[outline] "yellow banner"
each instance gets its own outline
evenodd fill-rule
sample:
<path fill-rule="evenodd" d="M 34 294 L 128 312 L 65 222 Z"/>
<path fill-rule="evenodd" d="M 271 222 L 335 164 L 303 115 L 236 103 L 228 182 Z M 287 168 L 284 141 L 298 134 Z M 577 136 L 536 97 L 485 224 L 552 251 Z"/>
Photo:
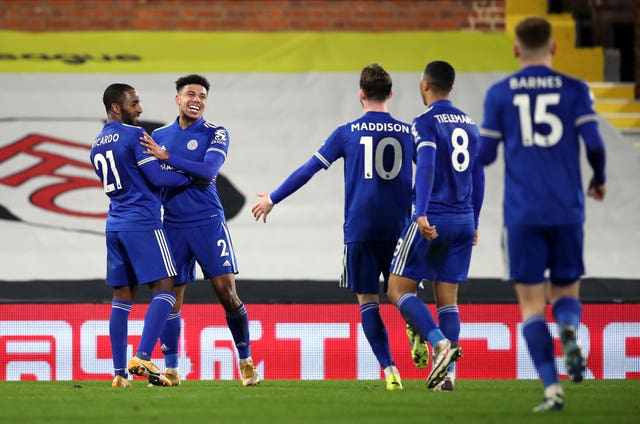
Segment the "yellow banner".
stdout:
<path fill-rule="evenodd" d="M 459 72 L 488 71 L 512 71 L 518 68 L 512 53 L 512 40 L 503 33 L 457 32 L 403 32 L 381 33 L 323 32 L 163 32 L 117 31 L 77 32 L 52 32 L 38 33 L 11 31 L 0 31 L 0 73 L 42 72 L 79 73 L 220 72 L 257 72 L 358 71 L 368 63 L 378 62 L 391 71 L 419 72 L 429 60 L 447 60 Z"/>

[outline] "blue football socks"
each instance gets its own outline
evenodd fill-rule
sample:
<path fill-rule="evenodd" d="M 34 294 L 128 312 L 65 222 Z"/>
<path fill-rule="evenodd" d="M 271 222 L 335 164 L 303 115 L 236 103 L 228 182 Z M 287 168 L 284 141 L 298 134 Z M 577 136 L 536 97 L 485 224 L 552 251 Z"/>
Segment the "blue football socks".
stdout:
<path fill-rule="evenodd" d="M 542 315 L 534 315 L 526 320 L 523 324 L 522 332 L 527 344 L 530 355 L 541 379 L 545 388 L 559 382 L 554 355 L 554 343 L 544 318 Z"/>
<path fill-rule="evenodd" d="M 162 351 L 164 355 L 165 363 L 166 368 L 178 368 L 178 364 L 179 342 L 181 330 L 181 317 L 180 310 L 176 312 L 171 312 L 169 315 L 163 331 L 160 337 Z"/>
<path fill-rule="evenodd" d="M 248 318 L 246 309 L 243 303 L 234 311 L 230 312 L 226 312 L 226 319 L 228 327 L 231 333 L 238 352 L 239 359 L 245 359 L 251 356 L 250 345 L 250 337 L 248 325 Z"/>
<path fill-rule="evenodd" d="M 460 317 L 459 310 L 457 305 L 446 305 L 437 309 L 438 319 L 438 326 L 446 338 L 451 341 L 455 342 L 459 342 L 460 326 Z M 448 369 L 449 372 L 455 372 L 455 362 L 452 362 Z"/>
<path fill-rule="evenodd" d="M 153 296 L 145 316 L 144 325 L 140 342 L 136 356 L 144 360 L 150 360 L 154 348 L 166 324 L 167 319 L 175 302 L 176 298 L 174 292 L 158 291 Z"/>
<path fill-rule="evenodd" d="M 391 355 L 387 331 L 379 312 L 379 304 L 375 302 L 371 302 L 360 305 L 361 321 L 363 331 L 368 341 L 370 346 L 382 369 L 394 364 Z"/>
<path fill-rule="evenodd" d="M 408 293 L 401 296 L 397 302 L 397 307 L 406 322 L 412 326 L 421 336 L 423 340 L 427 340 L 431 346 L 435 346 L 437 343 L 446 338 L 436 324 L 432 314 L 422 300 L 417 297 L 414 293 Z"/>
<path fill-rule="evenodd" d="M 120 375 L 125 378 L 128 377 L 127 364 L 127 349 L 128 327 L 128 317 L 132 306 L 131 302 L 113 299 L 111 312 L 109 322 L 109 331 L 114 369 L 114 375 Z"/>
<path fill-rule="evenodd" d="M 553 317 L 559 326 L 571 325 L 576 329 L 578 329 L 582 313 L 582 304 L 578 299 L 568 296 L 564 296 L 557 299 L 552 306 Z"/>

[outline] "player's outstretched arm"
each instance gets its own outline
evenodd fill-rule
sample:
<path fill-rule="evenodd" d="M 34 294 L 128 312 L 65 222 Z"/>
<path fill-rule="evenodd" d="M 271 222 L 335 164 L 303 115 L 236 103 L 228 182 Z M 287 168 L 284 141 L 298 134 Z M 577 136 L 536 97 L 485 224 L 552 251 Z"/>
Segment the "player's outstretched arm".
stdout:
<path fill-rule="evenodd" d="M 296 170 L 275 190 L 271 194 L 261 193 L 256 193 L 261 199 L 253 206 L 252 211 L 257 222 L 261 216 L 266 224 L 266 215 L 270 212 L 274 205 L 280 202 L 303 186 L 307 182 L 321 169 L 323 169 L 323 164 L 318 158 L 314 156 Z"/>
<path fill-rule="evenodd" d="M 261 199 L 252 206 L 252 212 L 256 221 L 258 221 L 262 216 L 264 224 L 266 222 L 267 216 L 270 212 L 273 209 L 274 205 L 267 193 L 259 192 L 255 194 Z"/>

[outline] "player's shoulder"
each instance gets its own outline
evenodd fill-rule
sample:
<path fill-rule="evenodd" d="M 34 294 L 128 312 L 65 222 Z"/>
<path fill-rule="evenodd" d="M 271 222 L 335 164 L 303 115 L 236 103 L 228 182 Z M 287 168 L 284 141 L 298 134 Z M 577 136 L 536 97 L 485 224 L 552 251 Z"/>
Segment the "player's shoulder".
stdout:
<path fill-rule="evenodd" d="M 434 119 L 434 116 L 440 112 L 440 108 L 435 105 L 432 104 L 426 107 L 428 108 L 414 118 L 414 124 L 417 122 L 427 122 Z"/>
<path fill-rule="evenodd" d="M 579 78 L 566 74 L 560 72 L 554 71 L 557 76 L 561 77 L 563 82 L 563 86 L 577 91 L 588 91 L 590 90 L 587 83 L 583 80 Z"/>
<path fill-rule="evenodd" d="M 137 131 L 144 131 L 144 129 L 143 128 L 139 126 L 122 123 L 120 123 L 121 127 L 127 130 L 128 131 L 136 132 Z"/>
<path fill-rule="evenodd" d="M 173 122 L 166 124 L 154 130 L 153 129 L 152 136 L 158 134 L 164 133 L 171 130 L 177 125 L 175 120 Z"/>
<path fill-rule="evenodd" d="M 138 126 L 125 124 L 119 121 L 113 121 L 105 124 L 102 130 L 93 141 L 91 147 L 92 151 L 95 149 L 111 149 L 116 148 L 113 146 L 119 146 L 122 148 L 126 148 L 139 145 L 139 141 L 144 132 L 143 128 Z"/>
<path fill-rule="evenodd" d="M 349 142 L 355 136 L 368 129 L 368 125 L 362 117 L 357 119 L 348 121 L 338 125 L 325 140 L 321 146 L 324 147 L 331 145 L 335 146 L 338 145 L 342 145 Z"/>
<path fill-rule="evenodd" d="M 368 120 L 366 114 L 353 119 L 342 123 L 337 126 L 337 129 L 345 128 L 349 128 L 353 125 L 357 125 Z"/>
<path fill-rule="evenodd" d="M 389 122 L 393 122 L 392 123 L 410 127 L 411 125 L 410 123 L 397 119 L 390 114 L 389 115 Z"/>
<path fill-rule="evenodd" d="M 459 107 L 455 105 L 452 103 L 450 107 L 453 112 L 455 113 L 469 117 L 468 113 Z"/>
<path fill-rule="evenodd" d="M 220 145 L 227 146 L 229 141 L 229 134 L 226 128 L 220 125 L 206 120 L 203 118 L 198 122 L 196 123 L 197 127 L 193 129 L 199 133 L 198 137 L 202 137 L 207 139 L 210 144 L 216 144 Z"/>
<path fill-rule="evenodd" d="M 359 118 L 345 122 L 342 123 L 337 126 L 333 132 L 334 134 L 346 132 L 351 132 L 352 128 L 359 128 L 364 121 L 365 123 L 364 117 L 359 117 Z"/>
<path fill-rule="evenodd" d="M 209 121 L 205 119 L 202 119 L 199 124 L 201 128 L 202 128 L 208 131 L 214 132 L 218 130 L 227 131 L 225 127 L 219 124 Z"/>
<path fill-rule="evenodd" d="M 122 133 L 125 137 L 129 138 L 134 139 L 137 141 L 139 137 L 143 136 L 142 135 L 145 131 L 142 127 L 138 126 L 121 123 L 120 127 L 118 131 Z"/>
<path fill-rule="evenodd" d="M 421 113 L 415 116 L 412 122 L 411 126 L 415 131 L 415 128 L 421 127 L 423 126 L 433 119 L 433 107 L 429 106 L 428 108 Z"/>
<path fill-rule="evenodd" d="M 518 73 L 512 73 L 512 74 L 505 76 L 497 81 L 490 85 L 487 91 L 487 96 L 489 97 L 504 93 L 510 91 L 510 81 L 514 78 L 518 78 Z"/>
<path fill-rule="evenodd" d="M 206 133 L 210 137 L 217 140 L 222 141 L 226 141 L 229 137 L 229 133 L 227 129 L 223 126 L 203 119 L 199 122 L 199 126 L 200 130 Z"/>

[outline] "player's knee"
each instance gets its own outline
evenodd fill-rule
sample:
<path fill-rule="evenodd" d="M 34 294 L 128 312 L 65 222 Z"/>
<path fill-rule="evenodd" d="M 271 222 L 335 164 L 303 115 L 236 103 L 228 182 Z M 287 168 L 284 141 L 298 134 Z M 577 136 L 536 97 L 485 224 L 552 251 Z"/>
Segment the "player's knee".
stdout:
<path fill-rule="evenodd" d="M 216 289 L 216 294 L 221 304 L 226 311 L 231 312 L 236 310 L 242 304 L 236 292 L 231 287 L 227 287 L 223 289 Z"/>
<path fill-rule="evenodd" d="M 390 285 L 387 292 L 387 297 L 391 303 L 395 305 L 402 294 L 400 288 L 394 285 Z"/>

